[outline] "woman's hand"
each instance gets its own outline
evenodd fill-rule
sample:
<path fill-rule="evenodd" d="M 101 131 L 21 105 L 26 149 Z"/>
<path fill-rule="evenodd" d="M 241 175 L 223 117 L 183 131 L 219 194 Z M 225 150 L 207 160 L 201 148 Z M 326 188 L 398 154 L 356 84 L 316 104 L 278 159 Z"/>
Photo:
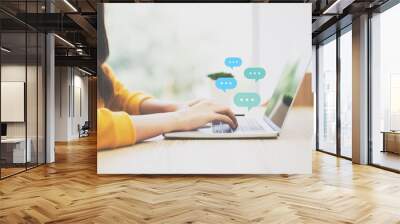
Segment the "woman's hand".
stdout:
<path fill-rule="evenodd" d="M 228 124 L 232 128 L 237 128 L 237 121 L 234 114 L 229 107 L 224 106 L 205 100 L 200 100 L 195 102 L 187 107 L 177 111 L 175 114 L 176 118 L 176 123 L 175 127 L 173 131 L 184 131 L 196 129 L 203 126 L 208 123 L 214 121 L 220 121 Z"/>
<path fill-rule="evenodd" d="M 221 121 L 230 125 L 231 128 L 237 128 L 237 121 L 233 112 L 228 107 L 214 103 L 211 101 L 203 100 L 199 100 L 178 109 L 174 112 L 158 113 L 143 115 L 132 116 L 133 123 L 136 128 L 136 141 L 139 142 L 144 140 L 164 133 L 176 131 L 185 131 L 197 129 L 212 121 Z"/>

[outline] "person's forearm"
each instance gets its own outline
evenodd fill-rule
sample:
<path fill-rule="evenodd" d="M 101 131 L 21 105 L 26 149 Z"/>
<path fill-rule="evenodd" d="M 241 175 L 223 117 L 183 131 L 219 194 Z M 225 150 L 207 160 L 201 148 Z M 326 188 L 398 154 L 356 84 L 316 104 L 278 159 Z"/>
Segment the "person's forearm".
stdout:
<path fill-rule="evenodd" d="M 232 128 L 237 128 L 237 122 L 233 112 L 227 107 L 212 103 L 213 102 L 200 102 L 194 105 L 172 112 L 160 113 L 145 115 L 131 116 L 136 132 L 136 143 L 152 137 L 165 133 L 175 131 L 187 131 L 199 128 L 212 121 L 220 121 L 228 124 Z"/>
<path fill-rule="evenodd" d="M 164 101 L 152 98 L 151 98 L 142 102 L 140 106 L 140 113 L 143 114 L 149 114 L 160 113 L 173 112 L 177 110 L 180 106 L 179 104 L 171 101 Z"/>
<path fill-rule="evenodd" d="M 167 113 L 160 113 L 145 115 L 135 116 L 131 116 L 136 129 L 136 142 L 139 142 L 149 138 L 153 137 L 169 132 L 180 129 L 179 128 L 178 115 L 174 112 Z"/>

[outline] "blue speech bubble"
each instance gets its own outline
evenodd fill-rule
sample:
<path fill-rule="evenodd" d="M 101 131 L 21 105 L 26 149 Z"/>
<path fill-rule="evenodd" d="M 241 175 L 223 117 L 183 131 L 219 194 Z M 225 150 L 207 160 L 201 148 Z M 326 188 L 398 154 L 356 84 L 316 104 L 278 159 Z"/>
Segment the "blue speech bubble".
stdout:
<path fill-rule="evenodd" d="M 225 91 L 229 89 L 233 89 L 237 86 L 237 82 L 235 78 L 229 77 L 224 77 L 220 78 L 219 77 L 216 81 L 215 79 L 215 84 L 217 88 L 225 92 Z"/>
<path fill-rule="evenodd" d="M 237 93 L 234 98 L 234 103 L 239 107 L 247 107 L 249 111 L 250 109 L 259 105 L 261 101 L 259 94 L 252 92 L 240 92 L 242 93 Z"/>
<path fill-rule="evenodd" d="M 247 79 L 252 79 L 256 81 L 256 83 L 259 79 L 263 79 L 265 77 L 266 73 L 265 69 L 260 67 L 250 67 L 245 69 L 244 74 Z"/>
<path fill-rule="evenodd" d="M 241 58 L 237 57 L 228 57 L 226 58 L 225 59 L 224 64 L 228 67 L 232 69 L 235 67 L 238 67 L 242 65 L 242 61 Z"/>

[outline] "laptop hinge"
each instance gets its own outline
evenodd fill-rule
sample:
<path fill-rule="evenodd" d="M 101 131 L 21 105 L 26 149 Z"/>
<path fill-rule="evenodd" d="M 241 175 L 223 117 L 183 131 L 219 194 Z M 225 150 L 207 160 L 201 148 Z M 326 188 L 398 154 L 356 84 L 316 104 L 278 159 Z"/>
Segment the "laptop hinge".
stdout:
<path fill-rule="evenodd" d="M 264 120 L 274 131 L 279 132 L 280 132 L 281 128 L 279 127 L 274 123 L 272 122 L 274 121 L 269 120 L 271 119 L 266 116 L 263 117 Z"/>

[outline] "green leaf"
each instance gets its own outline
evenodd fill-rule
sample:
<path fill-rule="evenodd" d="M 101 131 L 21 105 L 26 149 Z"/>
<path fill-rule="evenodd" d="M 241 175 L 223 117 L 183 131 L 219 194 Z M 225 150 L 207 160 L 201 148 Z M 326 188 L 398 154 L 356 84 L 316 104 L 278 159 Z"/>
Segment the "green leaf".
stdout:
<path fill-rule="evenodd" d="M 231 73 L 219 72 L 218 73 L 214 73 L 206 75 L 209 76 L 207 77 L 213 80 L 217 80 L 218 78 L 233 77 L 234 77 Z"/>

